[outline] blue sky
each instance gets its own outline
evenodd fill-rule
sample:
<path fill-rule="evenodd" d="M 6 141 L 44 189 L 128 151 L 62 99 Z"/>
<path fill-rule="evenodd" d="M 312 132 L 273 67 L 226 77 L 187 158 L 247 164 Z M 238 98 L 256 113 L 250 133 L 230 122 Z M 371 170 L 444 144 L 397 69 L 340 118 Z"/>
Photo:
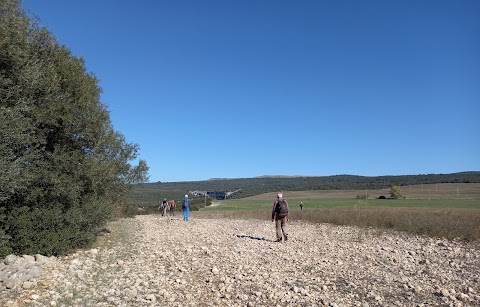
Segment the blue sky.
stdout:
<path fill-rule="evenodd" d="M 98 1 L 24 0 L 24 8 L 40 18 L 42 24 L 76 55 L 84 57 L 88 70 L 97 76 L 103 89 L 102 100 L 108 107 L 115 129 L 125 135 L 128 141 L 140 145 L 140 158 L 145 159 L 150 167 L 150 181 L 193 181 L 214 178 L 242 178 L 266 175 L 290 175 L 323 176 L 343 174 L 374 176 L 480 171 L 480 1 L 270 1 L 264 0 L 208 1 L 129 1 L 107 0 Z"/>

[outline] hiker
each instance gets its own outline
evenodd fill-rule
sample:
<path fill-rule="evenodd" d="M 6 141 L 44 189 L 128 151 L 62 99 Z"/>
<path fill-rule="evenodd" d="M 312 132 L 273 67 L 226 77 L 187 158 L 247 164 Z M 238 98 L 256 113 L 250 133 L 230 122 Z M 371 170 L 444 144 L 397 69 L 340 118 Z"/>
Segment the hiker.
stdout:
<path fill-rule="evenodd" d="M 182 209 L 185 222 L 189 220 L 189 210 L 191 202 L 189 198 L 188 199 L 188 194 L 186 194 L 183 200 L 182 205 Z"/>
<path fill-rule="evenodd" d="M 300 205 L 300 209 L 303 210 L 304 206 L 303 202 L 301 202 Z"/>
<path fill-rule="evenodd" d="M 288 240 L 287 225 L 285 224 L 289 221 L 288 216 L 288 205 L 287 201 L 283 199 L 283 193 L 278 193 L 272 209 L 272 222 L 275 221 L 276 231 L 277 240 L 274 242 L 280 242 Z"/>
<path fill-rule="evenodd" d="M 174 212 L 176 205 L 175 201 L 173 199 L 169 202 L 169 206 L 170 216 L 172 219 L 174 216 Z"/>
<path fill-rule="evenodd" d="M 161 206 L 162 214 L 161 212 L 162 217 L 166 215 L 167 204 L 167 200 L 165 197 L 164 200 L 162 202 Z"/>

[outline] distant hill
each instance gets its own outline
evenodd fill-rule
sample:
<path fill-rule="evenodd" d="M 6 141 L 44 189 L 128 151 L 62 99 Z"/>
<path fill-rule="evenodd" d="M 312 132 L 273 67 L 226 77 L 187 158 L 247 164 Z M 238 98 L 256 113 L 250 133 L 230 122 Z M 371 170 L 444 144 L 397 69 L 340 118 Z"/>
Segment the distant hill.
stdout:
<path fill-rule="evenodd" d="M 204 181 L 176 182 L 161 182 L 140 184 L 134 186 L 134 192 L 132 198 L 139 198 L 141 193 L 145 197 L 150 193 L 154 193 L 157 195 L 167 194 L 173 197 L 179 198 L 187 192 L 194 192 L 199 195 L 203 195 L 206 191 L 210 197 L 219 199 L 222 198 L 242 198 L 269 192 L 284 191 L 334 190 L 369 190 L 389 188 L 394 185 L 404 186 L 409 185 L 424 184 L 447 183 L 480 183 L 480 171 L 472 171 L 447 174 L 428 174 L 412 175 L 390 176 L 377 176 L 373 177 L 352 175 L 341 175 L 316 177 L 296 176 L 265 176 L 250 178 L 223 179 L 217 178 Z"/>
<path fill-rule="evenodd" d="M 313 176 L 308 176 L 292 175 L 265 175 L 261 176 L 253 177 L 255 178 L 292 178 L 307 177 L 311 177 Z"/>

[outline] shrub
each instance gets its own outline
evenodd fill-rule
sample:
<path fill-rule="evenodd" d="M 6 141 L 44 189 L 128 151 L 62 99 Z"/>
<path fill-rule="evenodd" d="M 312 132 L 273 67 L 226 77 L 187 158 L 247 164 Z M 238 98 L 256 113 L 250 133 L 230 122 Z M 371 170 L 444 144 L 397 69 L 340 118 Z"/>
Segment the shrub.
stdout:
<path fill-rule="evenodd" d="M 7 220 L 9 227 L 9 232 L 14 239 L 10 243 L 10 248 L 14 253 L 23 254 L 21 253 L 32 254 L 39 253 L 48 256 L 62 254 L 74 249 L 86 246 L 94 242 L 96 234 L 100 228 L 110 216 L 111 211 L 107 204 L 94 201 L 82 207 L 73 207 L 65 210 L 64 206 L 58 205 L 51 206 L 47 208 L 31 208 L 24 206 L 13 209 Z"/>
<path fill-rule="evenodd" d="M 363 200 L 367 200 L 369 197 L 368 193 L 364 193 L 366 194 L 357 194 L 356 199 Z"/>
<path fill-rule="evenodd" d="M 392 187 L 390 191 L 391 197 L 394 199 L 399 199 L 403 198 L 403 197 L 400 192 L 400 187 L 398 186 L 392 186 Z"/>
<path fill-rule="evenodd" d="M 6 217 L 3 213 L 4 209 L 0 207 L 0 226 L 1 224 L 0 231 L 0 255 L 6 255 L 11 253 L 11 248 L 9 242 L 9 241 L 11 237 L 7 235 L 4 228 L 6 224 L 5 221 Z"/>

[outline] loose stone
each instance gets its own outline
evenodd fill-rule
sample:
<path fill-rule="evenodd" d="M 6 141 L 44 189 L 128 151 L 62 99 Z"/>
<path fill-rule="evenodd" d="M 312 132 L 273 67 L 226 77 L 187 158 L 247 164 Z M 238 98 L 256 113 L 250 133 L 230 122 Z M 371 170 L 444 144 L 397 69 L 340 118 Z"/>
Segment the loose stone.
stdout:
<path fill-rule="evenodd" d="M 289 221 L 289 240 L 281 244 L 275 243 L 275 229 L 269 221 L 233 219 L 202 219 L 192 214 L 192 219 L 187 224 L 179 218 L 167 219 L 154 214 L 116 221 L 110 225 L 110 232 L 101 237 L 99 247 L 56 258 L 39 255 L 29 256 L 9 255 L 0 262 L 0 306 L 193 306 L 205 304 L 216 306 L 374 306 L 480 306 L 480 251 L 477 245 L 464 242 L 452 242 L 399 233 L 324 224 L 312 224 L 299 221 Z"/>

